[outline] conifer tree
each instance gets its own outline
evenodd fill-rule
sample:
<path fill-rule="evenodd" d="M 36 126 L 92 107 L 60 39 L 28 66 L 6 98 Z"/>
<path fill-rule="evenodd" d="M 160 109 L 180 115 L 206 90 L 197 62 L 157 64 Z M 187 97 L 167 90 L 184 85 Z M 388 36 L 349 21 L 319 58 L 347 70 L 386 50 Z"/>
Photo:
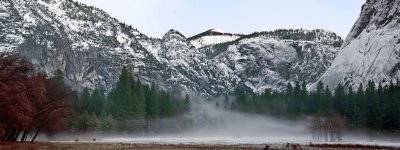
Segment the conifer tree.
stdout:
<path fill-rule="evenodd" d="M 332 109 L 333 108 L 332 97 L 332 93 L 328 86 L 327 87 L 326 85 L 325 90 L 323 93 L 322 105 L 323 106 L 321 110 L 320 108 L 320 111 L 327 111 Z"/>
<path fill-rule="evenodd" d="M 365 126 L 366 124 L 368 128 L 373 129 L 378 129 L 379 125 L 379 115 L 380 117 L 379 110 L 379 103 L 378 96 L 374 82 L 370 80 L 368 83 L 367 89 L 366 89 L 365 93 L 367 105 L 366 104 L 366 108 L 363 109 L 366 111 L 365 115 L 369 117 L 366 118 Z"/>
<path fill-rule="evenodd" d="M 135 91 L 135 101 L 134 106 L 135 104 L 136 115 L 141 118 L 144 118 L 146 114 L 145 96 L 145 95 L 144 91 L 143 86 L 140 81 L 141 80 L 137 80 L 135 86 L 134 93 Z"/>
<path fill-rule="evenodd" d="M 356 108 L 355 101 L 355 92 L 354 92 L 352 87 L 350 87 L 348 91 L 347 98 L 346 98 L 347 100 L 345 110 L 345 115 L 344 113 L 345 119 L 350 120 L 350 122 L 354 122 L 355 118 L 355 112 L 356 114 L 355 109 Z M 350 124 L 353 125 L 355 124 Z"/>
<path fill-rule="evenodd" d="M 346 102 L 346 95 L 344 87 L 342 84 L 340 84 L 336 87 L 333 99 L 333 106 L 334 110 L 339 113 L 339 114 L 343 116 L 345 112 Z"/>
<path fill-rule="evenodd" d="M 324 107 L 324 102 L 325 100 L 326 102 L 326 98 L 324 101 L 324 95 L 326 93 L 324 88 L 324 85 L 320 80 L 317 84 L 317 88 L 315 93 L 313 93 L 312 103 L 314 111 L 315 110 L 320 111 L 324 109 L 326 110 L 326 108 L 321 108 Z"/>
<path fill-rule="evenodd" d="M 104 96 L 100 90 L 96 89 L 92 92 L 91 101 L 91 110 L 88 112 L 93 112 L 98 115 L 100 115 L 101 111 L 101 109 L 102 111 L 104 106 L 105 100 Z"/>
<path fill-rule="evenodd" d="M 292 105 L 293 113 L 295 114 L 299 114 L 301 112 L 302 108 L 301 90 L 301 87 L 299 82 L 296 82 L 295 85 L 293 92 Z"/>
<path fill-rule="evenodd" d="M 91 106 L 90 101 L 91 99 L 89 89 L 86 87 L 85 87 L 82 92 L 80 98 L 81 108 L 82 110 L 80 111 L 89 111 L 90 107 L 91 107 L 90 104 Z"/>
<path fill-rule="evenodd" d="M 366 104 L 364 97 L 365 97 L 364 90 L 362 83 L 360 83 L 358 87 L 355 99 L 355 108 L 353 108 L 354 110 L 354 118 L 357 118 L 354 121 L 354 123 L 355 127 L 360 128 L 363 126 L 363 122 L 365 122 L 364 115 L 365 113 L 363 109 L 365 109 L 365 102 Z"/>
<path fill-rule="evenodd" d="M 305 113 L 309 112 L 310 107 L 309 104 L 310 106 L 309 102 L 308 93 L 307 89 L 306 84 L 304 81 L 301 86 L 300 99 L 302 103 L 301 102 L 302 111 L 307 112 Z"/>
<path fill-rule="evenodd" d="M 160 110 L 159 105 L 160 107 L 159 100 L 158 91 L 154 82 L 153 82 L 151 86 L 150 92 L 148 97 L 146 99 L 146 108 L 147 116 L 151 118 L 156 118 L 158 117 L 160 113 Z"/>
<path fill-rule="evenodd" d="M 111 102 L 111 107 L 109 111 L 117 118 L 120 119 L 128 118 L 126 117 L 129 116 L 135 115 L 135 110 L 133 109 L 134 105 L 134 103 L 132 95 L 132 90 L 131 90 L 133 78 L 129 71 L 124 67 L 123 66 L 119 80 L 117 83 L 116 87 L 112 90 L 109 97 L 109 101 Z"/>
<path fill-rule="evenodd" d="M 164 117 L 169 117 L 173 115 L 173 110 L 172 105 L 170 99 L 170 95 L 168 93 L 164 92 L 162 93 L 161 108 L 161 115 Z"/>

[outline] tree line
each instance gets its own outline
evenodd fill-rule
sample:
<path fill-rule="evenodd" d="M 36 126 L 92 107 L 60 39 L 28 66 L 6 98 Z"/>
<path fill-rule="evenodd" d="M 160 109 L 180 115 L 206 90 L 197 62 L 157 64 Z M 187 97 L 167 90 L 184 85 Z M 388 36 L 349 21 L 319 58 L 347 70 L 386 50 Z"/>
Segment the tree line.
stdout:
<path fill-rule="evenodd" d="M 74 132 L 110 133 L 121 133 L 144 132 L 153 130 L 150 125 L 152 121 L 162 118 L 168 118 L 180 115 L 182 115 L 190 109 L 190 98 L 187 94 L 184 98 L 178 95 L 180 94 L 173 94 L 157 88 L 157 87 L 153 82 L 151 86 L 144 84 L 139 80 L 135 80 L 126 67 L 123 67 L 118 82 L 108 95 L 105 95 L 103 91 L 96 89 L 91 92 L 88 88 L 84 88 L 82 92 L 74 98 L 73 107 L 73 114 L 67 119 L 69 130 Z"/>
<path fill-rule="evenodd" d="M 323 116 L 327 116 L 328 112 L 333 111 L 338 113 L 344 120 L 348 128 L 372 131 L 394 132 L 398 133 L 400 129 L 400 85 L 392 83 L 388 85 L 383 86 L 370 80 L 364 89 L 364 85 L 360 84 L 356 90 L 350 88 L 346 89 L 341 83 L 332 91 L 320 81 L 315 91 L 307 91 L 305 83 L 296 82 L 294 86 L 292 84 L 288 84 L 286 91 L 282 92 L 273 91 L 267 88 L 262 94 L 256 94 L 249 92 L 243 88 L 238 88 L 231 96 L 226 96 L 224 104 L 226 108 L 252 113 L 267 114 L 282 117 L 314 116 L 316 115 Z"/>

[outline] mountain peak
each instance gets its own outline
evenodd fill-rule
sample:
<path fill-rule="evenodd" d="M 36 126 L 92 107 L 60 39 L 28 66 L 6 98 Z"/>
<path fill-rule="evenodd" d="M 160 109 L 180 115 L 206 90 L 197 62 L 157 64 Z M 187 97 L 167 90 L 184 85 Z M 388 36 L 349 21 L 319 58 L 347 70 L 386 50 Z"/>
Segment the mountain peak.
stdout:
<path fill-rule="evenodd" d="M 213 28 L 206 31 L 196 35 L 189 38 L 188 39 L 195 47 L 199 48 L 215 44 L 223 43 L 236 40 L 245 35 L 241 34 L 235 33 L 230 33 L 222 32 L 222 31 L 215 28 Z"/>
<path fill-rule="evenodd" d="M 167 38 L 177 37 L 181 39 L 186 39 L 186 37 L 181 33 L 177 30 L 173 29 L 170 29 L 163 37 L 163 39 L 169 39 Z"/>
<path fill-rule="evenodd" d="M 205 32 L 214 33 L 225 33 L 223 32 L 222 31 L 215 28 L 213 28 L 208 30 Z"/>
<path fill-rule="evenodd" d="M 215 28 L 211 28 L 213 29 L 210 29 L 206 31 L 196 35 L 189 38 L 187 39 L 189 40 L 193 40 L 198 39 L 205 36 L 243 36 L 243 34 L 235 33 L 231 33 L 223 32 L 220 30 Z"/>

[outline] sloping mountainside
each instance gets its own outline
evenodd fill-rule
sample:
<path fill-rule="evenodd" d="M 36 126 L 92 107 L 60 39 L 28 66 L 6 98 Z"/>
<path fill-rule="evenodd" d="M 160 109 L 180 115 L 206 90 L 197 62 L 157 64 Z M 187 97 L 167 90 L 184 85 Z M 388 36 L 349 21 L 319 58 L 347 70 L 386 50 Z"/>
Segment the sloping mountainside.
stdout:
<path fill-rule="evenodd" d="M 387 84 L 391 82 L 395 83 L 400 80 L 400 0 L 367 0 L 365 4 L 363 5 L 361 14 L 344 43 L 337 57 L 330 68 L 327 71 L 320 79 L 323 83 L 327 84 L 331 89 L 342 83 L 347 87 L 358 87 L 359 83 L 361 83 L 365 86 L 370 79 L 378 83 Z M 315 84 L 312 88 L 315 88 Z"/>
<path fill-rule="evenodd" d="M 163 89 L 197 93 L 209 96 L 213 96 L 230 92 L 239 87 L 244 87 L 255 92 L 260 92 L 267 88 L 278 90 L 283 89 L 288 82 L 297 81 L 315 82 L 331 64 L 343 40 L 334 33 L 322 30 L 279 30 L 267 32 L 254 33 L 249 35 L 223 33 L 215 30 L 210 30 L 191 38 L 187 38 L 176 30 L 169 30 L 162 39 L 148 37 L 132 27 L 120 22 L 101 10 L 69 0 L 1 0 L 0 5 L 0 51 L 4 52 L 11 51 L 21 53 L 33 62 L 36 68 L 42 72 L 51 75 L 56 69 L 64 70 L 68 83 L 78 91 L 83 87 L 98 88 L 109 91 L 116 82 L 122 66 L 127 66 L 137 79 L 147 83 L 154 82 Z"/>
<path fill-rule="evenodd" d="M 341 38 L 337 36 L 333 33 L 322 30 L 277 30 L 275 31 L 254 33 L 249 35 L 246 35 L 234 41 L 211 46 L 200 49 L 210 60 L 216 64 L 223 70 L 225 70 L 224 74 L 233 74 L 247 87 L 258 93 L 262 92 L 266 89 L 276 90 L 280 91 L 285 89 L 288 82 L 293 82 L 297 81 L 301 82 L 312 83 L 316 81 L 326 70 L 330 66 L 331 62 L 335 57 L 338 49 L 342 42 Z"/>

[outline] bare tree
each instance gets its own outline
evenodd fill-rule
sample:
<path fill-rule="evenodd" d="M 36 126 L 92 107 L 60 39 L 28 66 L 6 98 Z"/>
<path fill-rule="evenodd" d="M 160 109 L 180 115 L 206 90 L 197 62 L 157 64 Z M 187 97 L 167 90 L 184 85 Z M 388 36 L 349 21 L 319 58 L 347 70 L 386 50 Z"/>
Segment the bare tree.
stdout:
<path fill-rule="evenodd" d="M 332 110 L 327 113 L 325 117 L 321 117 L 320 113 L 315 115 L 314 116 L 312 120 L 312 128 L 311 126 L 313 139 L 315 141 L 321 141 L 323 137 L 324 140 L 333 142 L 342 141 L 342 138 L 345 127 L 345 120 L 336 112 Z"/>

